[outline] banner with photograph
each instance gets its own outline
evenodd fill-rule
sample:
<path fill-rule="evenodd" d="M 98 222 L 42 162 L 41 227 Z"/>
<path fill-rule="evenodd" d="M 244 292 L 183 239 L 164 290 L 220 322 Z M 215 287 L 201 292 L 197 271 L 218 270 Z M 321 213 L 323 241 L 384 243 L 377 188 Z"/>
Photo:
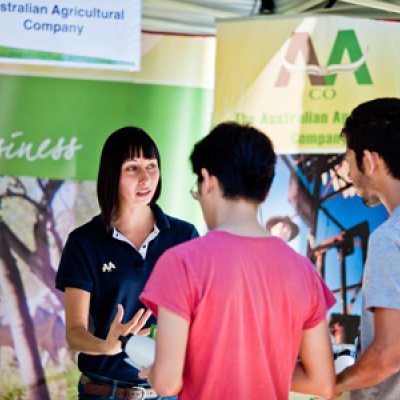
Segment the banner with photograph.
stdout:
<path fill-rule="evenodd" d="M 24 2 L 16 1 L 0 2 L 0 62 L 9 62 L 26 64 L 55 65 L 66 67 L 94 68 L 130 70 L 140 70 L 141 3 L 139 0 L 114 0 L 110 2 L 106 0 L 86 0 L 82 2 L 74 0 L 64 0 L 60 3 L 55 0 L 39 0 L 35 2 Z"/>
<path fill-rule="evenodd" d="M 244 20 L 220 21 L 217 26 L 216 76 L 214 122 L 229 120 L 253 124 L 271 136 L 278 152 L 285 153 L 311 152 L 315 153 L 342 152 L 345 146 L 339 134 L 349 111 L 360 103 L 376 97 L 399 96 L 398 66 L 400 62 L 400 55 L 395 46 L 400 37 L 400 23 L 329 16 L 314 16 L 305 18 L 262 17 Z"/>
<path fill-rule="evenodd" d="M 43 67 L 20 65 L 0 66 L 0 218 L 0 399 L 56 400 L 76 400 L 79 375 L 76 365 L 76 354 L 70 351 L 66 342 L 63 294 L 55 288 L 55 276 L 63 246 L 69 233 L 78 226 L 88 221 L 99 212 L 96 193 L 96 181 L 101 149 L 107 136 L 117 129 L 129 125 L 141 127 L 151 135 L 160 151 L 163 186 L 159 204 L 170 215 L 191 221 L 203 232 L 204 225 L 199 205 L 190 197 L 189 190 L 194 180 L 188 160 L 193 144 L 208 132 L 211 123 L 215 38 L 144 34 L 142 46 L 143 69 L 139 72 L 59 69 L 50 71 Z"/>

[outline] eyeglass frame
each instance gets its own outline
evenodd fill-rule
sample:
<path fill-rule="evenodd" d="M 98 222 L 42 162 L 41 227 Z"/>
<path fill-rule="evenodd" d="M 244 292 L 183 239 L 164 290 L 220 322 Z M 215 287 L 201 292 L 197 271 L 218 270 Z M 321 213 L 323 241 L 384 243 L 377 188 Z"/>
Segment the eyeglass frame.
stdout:
<path fill-rule="evenodd" d="M 199 189 L 198 185 L 199 183 L 197 180 L 192 186 L 189 192 L 192 198 L 197 201 L 199 200 Z"/>

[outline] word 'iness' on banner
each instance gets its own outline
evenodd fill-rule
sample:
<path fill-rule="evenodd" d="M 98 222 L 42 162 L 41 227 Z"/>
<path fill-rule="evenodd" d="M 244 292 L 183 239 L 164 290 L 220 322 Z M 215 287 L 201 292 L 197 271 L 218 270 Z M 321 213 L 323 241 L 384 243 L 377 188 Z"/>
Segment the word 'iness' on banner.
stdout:
<path fill-rule="evenodd" d="M 74 136 L 69 139 L 69 141 L 64 137 L 60 137 L 56 139 L 45 138 L 44 140 L 37 144 L 23 140 L 23 132 L 15 132 L 10 134 L 10 137 L 7 139 L 0 136 L 0 159 L 4 159 L 9 160 L 17 158 L 18 159 L 24 159 L 27 161 L 32 162 L 40 159 L 42 160 L 47 159 L 58 160 L 62 159 L 67 160 L 72 160 L 77 152 L 84 147 L 78 143 L 78 138 Z"/>

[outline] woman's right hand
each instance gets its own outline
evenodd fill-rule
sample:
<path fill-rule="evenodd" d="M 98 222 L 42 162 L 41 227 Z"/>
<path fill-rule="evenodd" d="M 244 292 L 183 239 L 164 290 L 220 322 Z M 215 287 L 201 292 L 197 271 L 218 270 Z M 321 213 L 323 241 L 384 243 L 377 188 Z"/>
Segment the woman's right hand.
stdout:
<path fill-rule="evenodd" d="M 150 333 L 150 328 L 142 329 L 151 315 L 151 311 L 146 311 L 142 308 L 137 311 L 131 320 L 125 323 L 122 323 L 124 312 L 123 306 L 119 303 L 117 307 L 117 312 L 111 324 L 109 332 L 104 343 L 104 354 L 109 355 L 114 355 L 120 353 L 122 350 L 122 344 L 118 337 L 123 336 L 130 334 L 145 336 Z"/>

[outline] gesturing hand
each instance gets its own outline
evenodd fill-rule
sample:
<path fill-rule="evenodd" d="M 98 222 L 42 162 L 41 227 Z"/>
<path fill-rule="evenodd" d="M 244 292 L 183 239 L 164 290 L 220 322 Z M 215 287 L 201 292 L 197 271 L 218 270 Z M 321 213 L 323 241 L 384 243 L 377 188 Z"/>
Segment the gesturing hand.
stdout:
<path fill-rule="evenodd" d="M 135 335 L 142 336 L 148 336 L 150 333 L 150 328 L 143 328 L 146 323 L 151 315 L 152 314 L 150 310 L 139 309 L 131 320 L 127 323 L 124 325 L 130 325 L 130 331 L 129 331 L 124 335 L 122 336 L 125 336 L 130 333 Z"/>
<path fill-rule="evenodd" d="M 129 334 L 142 335 L 148 335 L 150 331 L 150 328 L 142 329 L 146 323 L 151 314 L 150 310 L 139 309 L 133 317 L 132 319 L 125 323 L 122 323 L 123 316 L 124 314 L 124 310 L 121 304 L 118 304 L 117 308 L 117 312 L 110 326 L 110 329 L 106 338 L 104 344 L 105 349 L 104 354 L 109 355 L 114 355 L 120 353 L 122 350 L 122 343 L 117 339 L 121 336 L 125 336 Z"/>

